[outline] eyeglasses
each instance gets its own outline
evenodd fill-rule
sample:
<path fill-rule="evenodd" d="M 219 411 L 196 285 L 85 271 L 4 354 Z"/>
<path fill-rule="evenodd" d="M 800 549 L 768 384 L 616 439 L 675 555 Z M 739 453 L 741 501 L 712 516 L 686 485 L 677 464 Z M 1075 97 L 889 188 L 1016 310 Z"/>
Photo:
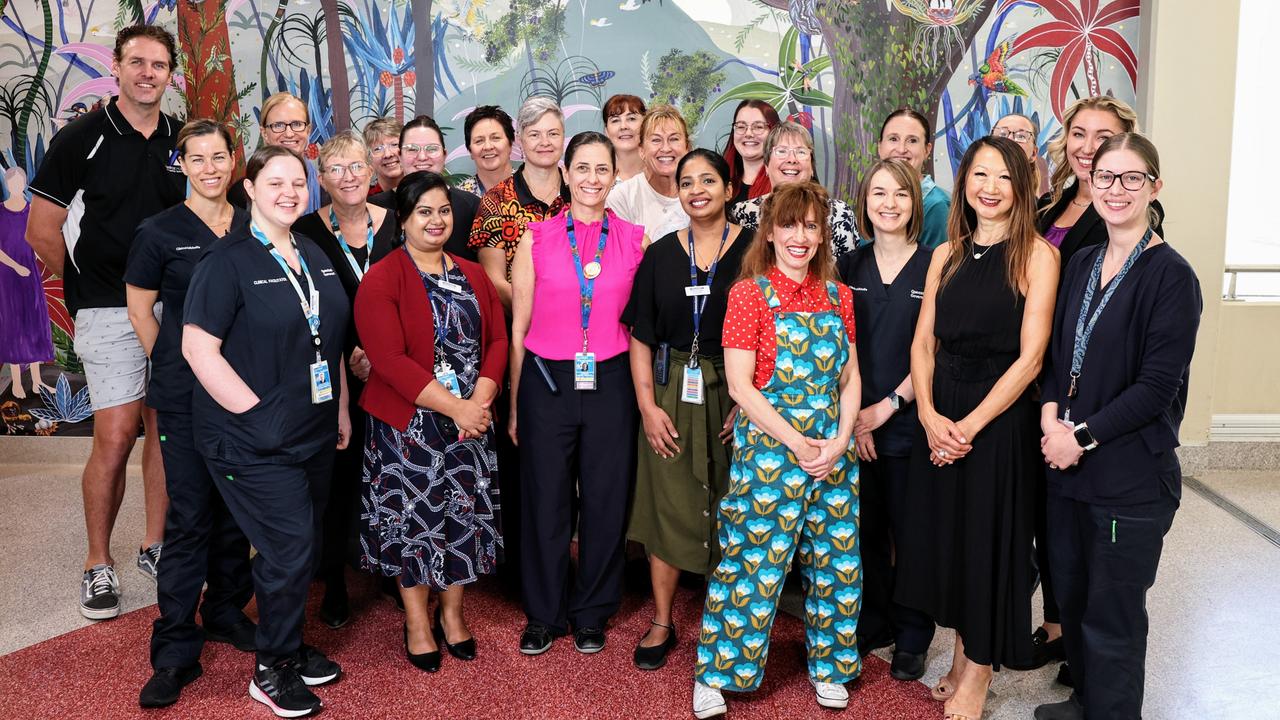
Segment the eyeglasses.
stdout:
<path fill-rule="evenodd" d="M 388 154 L 397 154 L 400 149 L 399 142 L 394 143 L 386 143 L 373 146 L 370 150 L 372 157 L 382 157 Z"/>
<path fill-rule="evenodd" d="M 350 165 L 335 164 L 325 167 L 324 171 L 330 179 L 337 180 L 341 178 L 345 173 L 350 172 L 352 176 L 357 177 L 363 174 L 369 166 L 366 163 L 357 161 L 349 164 Z"/>
<path fill-rule="evenodd" d="M 283 133 L 287 129 L 297 132 L 301 132 L 307 128 L 309 124 L 305 121 L 296 120 L 288 122 L 279 121 L 266 124 L 263 126 L 275 133 Z"/>
<path fill-rule="evenodd" d="M 813 155 L 809 149 L 801 147 L 779 146 L 773 149 L 772 155 L 780 160 L 784 160 L 789 157 L 793 157 L 797 160 L 802 161 L 807 160 Z"/>
<path fill-rule="evenodd" d="M 753 123 L 735 122 L 732 126 L 734 133 L 741 135 L 749 133 L 753 134 L 759 134 L 767 132 L 770 128 L 766 123 L 760 122 Z"/>
<path fill-rule="evenodd" d="M 1105 190 L 1111 188 L 1118 177 L 1123 188 L 1130 191 L 1138 191 L 1149 181 L 1153 184 L 1158 178 L 1154 174 L 1138 171 L 1118 173 L 1106 170 L 1094 170 L 1091 174 L 1091 181 L 1094 189 Z"/>
<path fill-rule="evenodd" d="M 413 156 L 420 154 L 424 154 L 430 157 L 440 155 L 443 151 L 443 146 L 438 144 L 429 144 L 425 145 L 411 144 L 402 144 L 399 149 L 404 153 Z"/>
<path fill-rule="evenodd" d="M 1018 143 L 1025 143 L 1033 140 L 1034 136 L 1032 132 L 1024 130 L 1020 130 L 1012 131 L 1006 128 L 996 128 L 991 131 L 991 136 L 1001 138 L 1006 138 Z"/>

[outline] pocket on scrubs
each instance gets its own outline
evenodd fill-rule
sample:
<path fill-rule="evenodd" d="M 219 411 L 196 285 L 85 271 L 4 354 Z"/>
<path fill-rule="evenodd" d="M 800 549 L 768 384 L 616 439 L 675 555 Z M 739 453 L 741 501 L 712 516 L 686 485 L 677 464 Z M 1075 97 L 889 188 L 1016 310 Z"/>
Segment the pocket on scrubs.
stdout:
<path fill-rule="evenodd" d="M 258 455 L 268 455 L 276 453 L 283 449 L 283 439 L 282 414 L 276 411 L 282 394 L 280 388 L 276 387 L 261 397 L 258 403 L 243 413 L 229 415 L 225 430 L 225 437 L 236 446 Z"/>

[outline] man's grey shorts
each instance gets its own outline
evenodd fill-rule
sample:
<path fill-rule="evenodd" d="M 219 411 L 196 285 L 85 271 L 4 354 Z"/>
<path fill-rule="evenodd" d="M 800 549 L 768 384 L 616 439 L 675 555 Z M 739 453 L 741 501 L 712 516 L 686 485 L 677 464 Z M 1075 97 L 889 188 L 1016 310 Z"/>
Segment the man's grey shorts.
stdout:
<path fill-rule="evenodd" d="M 76 312 L 74 349 L 84 366 L 92 407 L 95 412 L 135 401 L 144 397 L 148 376 L 148 359 L 129 320 L 127 308 L 85 308 Z"/>

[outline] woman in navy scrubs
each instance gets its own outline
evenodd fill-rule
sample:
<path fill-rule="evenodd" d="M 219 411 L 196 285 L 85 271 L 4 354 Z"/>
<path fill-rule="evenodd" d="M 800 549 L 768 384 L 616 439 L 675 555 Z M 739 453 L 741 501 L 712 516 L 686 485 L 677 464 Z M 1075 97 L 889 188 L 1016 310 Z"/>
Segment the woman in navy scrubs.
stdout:
<path fill-rule="evenodd" d="M 349 309 L 353 305 L 357 289 L 369 268 L 400 244 L 394 213 L 369 202 L 367 190 L 372 173 L 371 158 L 362 138 L 352 130 L 334 136 L 321 147 L 318 158 L 321 185 L 331 199 L 331 203 L 299 219 L 292 229 L 315 242 L 330 260 L 347 294 Z M 344 573 L 344 558 L 356 511 L 363 468 L 365 417 L 354 401 L 349 408 L 352 415 L 352 438 L 347 448 L 337 453 L 329 501 L 322 524 L 320 576 L 326 586 L 320 609 L 321 620 L 331 628 L 341 627 L 350 620 L 350 607 Z M 352 398 L 359 398 L 371 369 L 352 321 L 347 330 L 344 354 L 347 359 L 347 383 Z"/>
<path fill-rule="evenodd" d="M 857 632 L 861 653 L 895 644 L 891 674 L 899 680 L 916 680 L 923 674 L 926 652 L 933 635 L 933 621 L 922 612 L 892 602 L 894 580 L 893 539 L 905 530 L 902 519 L 908 511 L 902 494 L 917 420 L 910 369 L 910 350 L 932 251 L 919 243 L 923 225 L 923 204 L 919 173 L 903 160 L 881 160 L 869 170 L 858 197 L 857 220 L 860 234 L 873 241 L 838 259 L 837 268 L 841 279 L 853 289 L 856 323 L 863 341 L 856 344 L 862 376 L 861 409 L 854 429 L 856 449 L 861 462 L 860 523 L 864 571 L 863 604 Z"/>
<path fill-rule="evenodd" d="M 318 711 L 323 703 L 306 687 L 336 680 L 341 667 L 302 642 L 301 632 L 308 585 L 316 566 L 319 523 L 326 503 L 335 450 L 347 446 L 350 431 L 343 346 L 349 318 L 349 302 L 332 263 L 312 241 L 289 230 L 305 207 L 306 175 L 301 157 L 285 147 L 266 146 L 256 151 L 248 162 L 244 187 L 250 199 L 250 226 L 228 236 L 207 254 L 194 273 L 185 305 L 182 349 L 199 383 L 192 396 L 193 425 L 197 446 L 233 516 L 258 553 L 252 564 L 259 619 L 256 641 L 257 665 L 248 693 L 281 717 L 297 717 Z"/>
<path fill-rule="evenodd" d="M 220 238 L 247 226 L 249 214 L 227 202 L 226 195 L 234 170 L 230 133 L 222 124 L 204 119 L 186 123 L 176 139 L 179 163 L 192 188 L 186 201 L 147 219 L 139 227 L 130 252 L 125 278 L 130 320 L 152 363 L 146 403 L 156 409 L 169 503 L 165 527 L 164 572 L 157 575 L 157 597 L 161 615 L 152 626 L 151 661 L 155 672 L 139 695 L 142 707 L 164 707 L 177 701 L 181 688 L 201 675 L 200 656 L 205 639 L 232 643 L 240 650 L 253 651 L 256 626 L 241 611 L 251 596 L 248 542 L 234 522 L 196 448 L 191 425 L 191 393 L 195 378 L 181 353 L 182 309 L 194 267 L 204 252 Z M 158 299 L 164 303 L 162 317 L 158 320 L 153 309 Z M 194 622 L 199 605 L 203 628 Z M 201 592 L 207 580 L 208 588 L 201 607 Z"/>

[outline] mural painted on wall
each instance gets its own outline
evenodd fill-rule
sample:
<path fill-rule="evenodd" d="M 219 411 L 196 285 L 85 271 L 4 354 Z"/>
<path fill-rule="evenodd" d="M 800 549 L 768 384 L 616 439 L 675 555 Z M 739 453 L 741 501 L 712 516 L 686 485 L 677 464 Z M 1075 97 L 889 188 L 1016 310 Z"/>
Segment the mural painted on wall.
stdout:
<path fill-rule="evenodd" d="M 182 54 L 165 110 L 180 117 L 214 117 L 235 126 L 245 152 L 260 143 L 256 126 L 262 100 L 285 89 L 306 101 L 314 121 L 308 154 L 335 133 L 378 117 L 432 114 L 446 130 L 449 173 L 461 176 L 474 170 L 460 136 L 463 118 L 475 105 L 497 103 L 512 112 L 530 95 L 550 95 L 563 105 L 569 133 L 601 126 L 599 108 L 611 94 L 623 92 L 678 106 L 688 118 L 695 145 L 724 149 L 734 107 L 743 99 L 762 99 L 814 132 L 818 176 L 838 195 L 849 198 L 862 172 L 873 162 L 880 123 L 893 108 L 912 105 L 935 121 L 932 173 L 945 188 L 967 145 L 1008 112 L 1023 112 L 1039 120 L 1041 151 L 1058 131 L 1062 109 L 1077 97 L 1108 93 L 1132 102 L 1136 80 L 1139 0 L 0 0 L 0 165 L 5 170 L 0 200 L 0 364 L 0 413 L 7 433 L 88 434 L 88 396 L 73 346 L 74 326 L 62 302 L 61 280 L 48 272 L 22 241 L 28 181 L 55 131 L 116 91 L 110 63 L 115 29 L 139 21 L 159 24 L 176 33 Z M 32 340 L 32 326 L 49 328 Z"/>

